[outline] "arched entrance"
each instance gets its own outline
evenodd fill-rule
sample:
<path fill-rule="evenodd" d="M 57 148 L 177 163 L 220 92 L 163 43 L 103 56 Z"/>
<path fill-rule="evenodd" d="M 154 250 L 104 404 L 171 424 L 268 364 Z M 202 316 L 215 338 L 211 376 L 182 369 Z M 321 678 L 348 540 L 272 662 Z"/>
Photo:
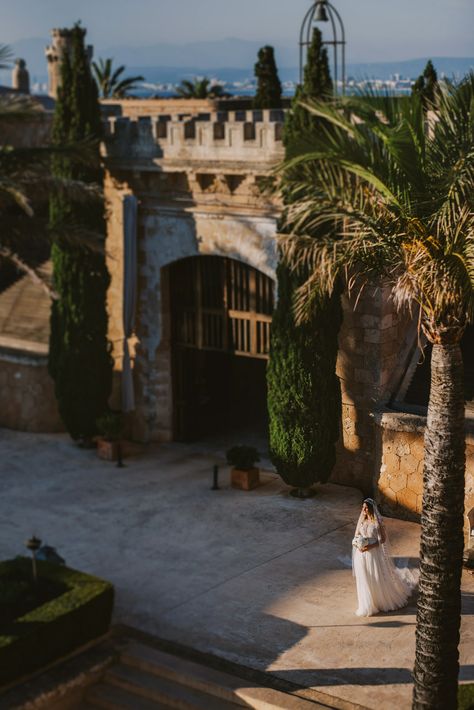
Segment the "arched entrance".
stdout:
<path fill-rule="evenodd" d="M 213 256 L 197 256 L 184 259 L 171 265 L 169 274 L 170 290 L 174 419 L 174 439 L 186 441 L 229 431 L 235 435 L 246 430 L 266 435 L 267 422 L 265 369 L 270 347 L 270 326 L 274 303 L 274 285 L 272 279 L 250 266 L 229 258 Z"/>

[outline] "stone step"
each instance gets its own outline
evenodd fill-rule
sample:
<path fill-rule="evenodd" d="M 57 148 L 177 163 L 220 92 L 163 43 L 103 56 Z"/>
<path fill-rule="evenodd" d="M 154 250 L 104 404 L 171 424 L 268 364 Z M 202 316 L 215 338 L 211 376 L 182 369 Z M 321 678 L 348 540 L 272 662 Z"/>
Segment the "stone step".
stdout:
<path fill-rule="evenodd" d="M 314 710 L 329 707 L 306 699 L 256 684 L 225 672 L 219 671 L 209 667 L 171 655 L 147 645 L 132 641 L 123 651 L 121 657 L 122 663 L 140 670 L 146 673 L 165 678 L 177 684 L 184 685 L 217 698 L 221 701 L 231 702 L 234 706 L 255 708 L 257 710 Z"/>
<path fill-rule="evenodd" d="M 102 708 L 106 710 L 170 710 L 170 706 L 139 696 L 115 685 L 104 682 L 97 685 L 92 688 L 87 695 L 87 699 L 76 710 L 97 710 L 97 708 Z"/>
<path fill-rule="evenodd" d="M 132 666 L 120 664 L 112 667 L 106 674 L 105 681 L 110 684 L 115 685 L 127 691 L 150 701 L 161 703 L 177 710 L 235 710 L 242 706 L 233 702 L 218 698 L 191 687 L 174 682 L 168 679 L 139 669 Z"/>

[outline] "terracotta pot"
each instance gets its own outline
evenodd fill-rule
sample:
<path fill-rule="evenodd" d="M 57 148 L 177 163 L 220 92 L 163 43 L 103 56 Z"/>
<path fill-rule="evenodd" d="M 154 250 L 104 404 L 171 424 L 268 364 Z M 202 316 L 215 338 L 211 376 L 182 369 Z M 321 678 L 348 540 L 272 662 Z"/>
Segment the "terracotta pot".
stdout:
<path fill-rule="evenodd" d="M 259 468 L 253 468 L 246 470 L 236 468 L 232 468 L 231 473 L 231 483 L 232 487 L 248 491 L 254 489 L 260 484 L 259 473 Z"/>
<path fill-rule="evenodd" d="M 97 452 L 100 459 L 111 461 L 118 461 L 118 450 L 119 442 L 115 441 L 111 441 L 101 438 L 97 438 Z M 122 454 L 123 456 L 123 449 Z"/>

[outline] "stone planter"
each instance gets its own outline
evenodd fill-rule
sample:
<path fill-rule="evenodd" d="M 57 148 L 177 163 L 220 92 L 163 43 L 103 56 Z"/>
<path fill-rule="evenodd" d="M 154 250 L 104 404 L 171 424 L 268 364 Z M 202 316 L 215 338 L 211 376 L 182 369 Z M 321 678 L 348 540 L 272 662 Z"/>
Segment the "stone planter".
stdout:
<path fill-rule="evenodd" d="M 234 467 L 231 471 L 231 483 L 232 487 L 248 491 L 254 489 L 260 484 L 259 473 L 259 469 L 254 467 L 250 469 L 239 469 Z"/>
<path fill-rule="evenodd" d="M 99 458 L 109 461 L 117 461 L 118 459 L 119 446 L 121 446 L 123 457 L 123 447 L 120 441 L 112 441 L 98 437 L 97 442 L 97 451 Z"/>

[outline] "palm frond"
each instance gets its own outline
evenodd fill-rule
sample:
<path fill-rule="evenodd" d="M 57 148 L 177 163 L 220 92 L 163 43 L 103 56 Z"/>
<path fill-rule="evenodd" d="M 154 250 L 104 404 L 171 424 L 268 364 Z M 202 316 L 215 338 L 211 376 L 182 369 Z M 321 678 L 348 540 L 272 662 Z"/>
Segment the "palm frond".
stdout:
<path fill-rule="evenodd" d="M 58 296 L 54 289 L 50 286 L 46 279 L 43 278 L 39 270 L 30 265 L 16 253 L 8 248 L 0 245 L 0 259 L 3 259 L 13 264 L 18 270 L 26 275 L 42 288 L 47 293 L 50 298 L 54 300 L 58 298 Z"/>
<path fill-rule="evenodd" d="M 13 57 L 13 53 L 10 47 L 4 44 L 0 44 L 0 69 L 4 69 L 8 68 Z"/>
<path fill-rule="evenodd" d="M 332 103 L 308 102 L 305 108 L 322 121 L 320 131 L 312 140 L 312 148 L 279 167 L 280 185 L 286 199 L 282 233 L 278 242 L 284 259 L 307 277 L 298 292 L 295 306 L 297 317 L 303 319 L 319 294 L 330 292 L 338 278 L 344 276 L 351 284 L 355 274 L 359 283 L 382 278 L 392 289 L 394 301 L 398 307 L 418 305 L 421 309 L 423 329 L 433 338 L 452 329 L 459 331 L 474 312 L 474 80 L 472 74 L 459 86 L 448 85 L 439 100 L 436 118 L 426 124 L 420 100 L 416 97 L 401 101 L 388 96 L 376 101 L 373 97 L 336 100 Z"/>

